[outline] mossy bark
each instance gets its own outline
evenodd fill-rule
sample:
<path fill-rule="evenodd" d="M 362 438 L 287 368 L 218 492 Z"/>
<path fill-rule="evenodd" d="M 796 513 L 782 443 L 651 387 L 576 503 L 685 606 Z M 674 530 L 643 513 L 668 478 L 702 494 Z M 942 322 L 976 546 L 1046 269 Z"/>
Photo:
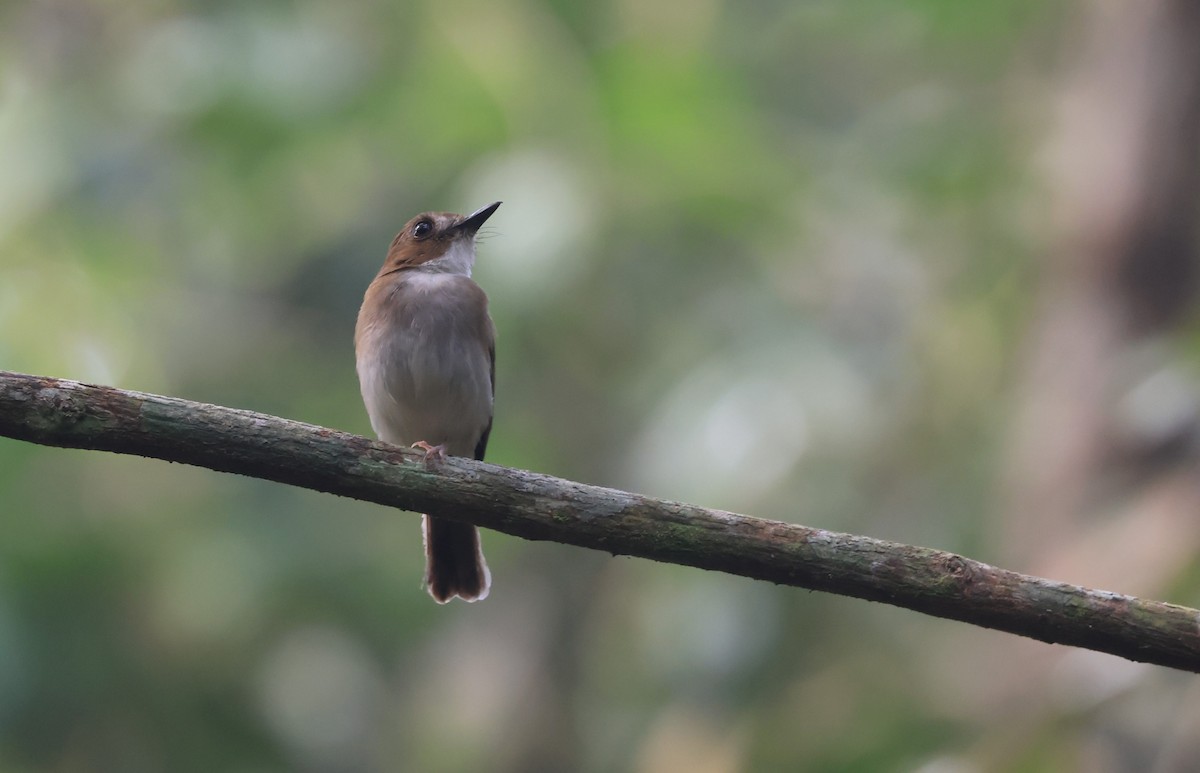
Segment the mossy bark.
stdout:
<path fill-rule="evenodd" d="M 339 431 L 242 410 L 64 380 L 0 371 L 0 435 L 46 445 L 101 450 L 156 458 L 251 476 L 471 523 L 531 540 L 545 540 L 734 574 L 776 583 L 867 599 L 1037 639 L 1110 653 L 1134 660 L 1200 672 L 1200 611 L 1023 575 L 945 552 L 708 509 L 454 457 L 432 472 L 423 465 L 423 454 Z"/>

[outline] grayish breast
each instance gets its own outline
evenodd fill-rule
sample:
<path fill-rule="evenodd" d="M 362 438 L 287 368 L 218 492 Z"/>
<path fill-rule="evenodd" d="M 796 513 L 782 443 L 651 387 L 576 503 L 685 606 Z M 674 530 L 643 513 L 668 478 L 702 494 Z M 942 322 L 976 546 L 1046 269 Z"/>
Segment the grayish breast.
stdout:
<path fill-rule="evenodd" d="M 413 271 L 399 281 L 387 301 L 387 312 L 367 328 L 368 345 L 360 348 L 357 365 L 362 393 L 374 430 L 383 440 L 406 445 L 419 441 L 445 445 L 451 455 L 470 456 L 492 416 L 492 394 L 490 354 L 493 336 L 483 291 L 465 275 Z"/>

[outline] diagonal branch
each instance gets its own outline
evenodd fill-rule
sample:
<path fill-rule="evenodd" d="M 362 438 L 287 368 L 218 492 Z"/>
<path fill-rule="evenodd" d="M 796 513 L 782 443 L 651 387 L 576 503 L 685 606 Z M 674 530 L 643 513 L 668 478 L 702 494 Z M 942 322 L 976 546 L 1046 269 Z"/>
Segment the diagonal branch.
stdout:
<path fill-rule="evenodd" d="M 531 540 L 549 540 L 872 600 L 1045 641 L 1087 648 L 1136 660 L 1200 673 L 1200 611 L 1023 575 L 949 553 L 671 502 L 455 457 L 435 473 L 426 470 L 418 453 L 342 432 L 252 412 L 59 379 L 0 371 L 0 435 L 47 445 L 126 453 L 201 466 L 461 520 Z"/>

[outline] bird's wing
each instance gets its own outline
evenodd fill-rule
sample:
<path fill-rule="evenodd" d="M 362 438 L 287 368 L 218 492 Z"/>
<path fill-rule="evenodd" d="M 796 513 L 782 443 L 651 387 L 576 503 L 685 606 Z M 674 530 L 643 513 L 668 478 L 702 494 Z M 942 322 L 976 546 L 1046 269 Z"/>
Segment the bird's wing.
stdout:
<path fill-rule="evenodd" d="M 488 423 L 483 431 L 479 440 L 476 445 L 474 457 L 477 460 L 483 460 L 492 426 L 492 418 L 489 417 Z M 489 348 L 490 376 L 491 389 L 493 398 L 495 393 L 495 346 L 494 341 Z"/>

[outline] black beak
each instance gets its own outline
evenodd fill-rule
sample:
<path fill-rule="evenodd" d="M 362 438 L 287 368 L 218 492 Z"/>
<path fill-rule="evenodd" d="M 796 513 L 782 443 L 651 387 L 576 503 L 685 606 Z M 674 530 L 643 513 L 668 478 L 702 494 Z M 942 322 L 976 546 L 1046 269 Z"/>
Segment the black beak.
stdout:
<path fill-rule="evenodd" d="M 467 216 L 455 226 L 455 230 L 463 231 L 467 233 L 474 234 L 500 206 L 502 202 L 498 201 L 481 208 Z"/>

